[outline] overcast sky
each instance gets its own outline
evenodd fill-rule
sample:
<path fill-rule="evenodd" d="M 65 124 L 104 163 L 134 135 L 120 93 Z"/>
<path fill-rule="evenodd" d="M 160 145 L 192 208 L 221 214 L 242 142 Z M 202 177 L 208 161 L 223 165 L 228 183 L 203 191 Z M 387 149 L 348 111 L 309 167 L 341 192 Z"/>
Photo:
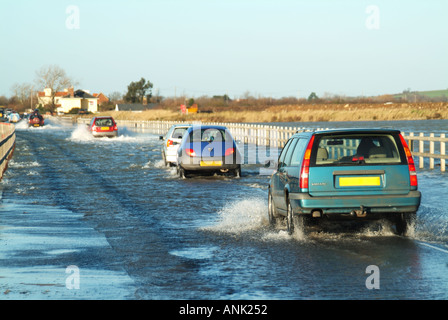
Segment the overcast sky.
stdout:
<path fill-rule="evenodd" d="M 251 95 L 279 97 L 287 96 L 306 97 L 313 91 L 320 95 L 327 93 L 353 96 L 397 93 L 409 88 L 413 90 L 448 89 L 448 0 L 413 1 L 315 0 L 131 0 L 121 1 L 41 0 L 1 0 L 0 5 L 0 95 L 10 96 L 13 83 L 35 82 L 35 71 L 46 65 L 57 64 L 79 83 L 79 88 L 107 94 L 115 91 L 125 93 L 129 83 L 143 77 L 151 81 L 162 96 L 186 95 L 192 97 L 228 94 L 232 98 L 240 97 L 249 91 Z"/>

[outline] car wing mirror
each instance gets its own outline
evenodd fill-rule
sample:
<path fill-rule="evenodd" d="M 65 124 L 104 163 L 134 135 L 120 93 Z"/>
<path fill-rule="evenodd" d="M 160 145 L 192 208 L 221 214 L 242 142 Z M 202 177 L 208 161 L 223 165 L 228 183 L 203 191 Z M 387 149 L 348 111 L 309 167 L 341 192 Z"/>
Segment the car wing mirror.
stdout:
<path fill-rule="evenodd" d="M 265 168 L 277 169 L 278 165 L 278 162 L 275 160 L 267 160 L 264 165 Z"/>

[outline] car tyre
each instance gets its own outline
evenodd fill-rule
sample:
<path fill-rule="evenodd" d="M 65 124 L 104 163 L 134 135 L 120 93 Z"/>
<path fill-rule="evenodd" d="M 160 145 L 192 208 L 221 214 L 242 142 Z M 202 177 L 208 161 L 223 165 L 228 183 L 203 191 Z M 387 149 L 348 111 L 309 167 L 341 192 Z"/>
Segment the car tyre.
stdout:
<path fill-rule="evenodd" d="M 293 235 L 295 231 L 296 232 L 299 232 L 304 235 L 305 231 L 307 218 L 304 214 L 294 215 L 292 207 L 290 202 L 288 201 L 286 221 L 287 231 L 289 235 Z"/>
<path fill-rule="evenodd" d="M 162 157 L 164 165 L 166 168 L 168 166 L 168 162 L 166 161 L 166 157 L 164 152 L 162 152 Z"/>
<path fill-rule="evenodd" d="M 239 168 L 234 169 L 234 175 L 236 178 L 240 178 L 241 176 L 242 171 L 241 166 L 240 164 L 238 167 Z"/>
<path fill-rule="evenodd" d="M 177 171 L 180 178 L 185 179 L 187 178 L 187 174 L 185 169 L 180 166 L 179 165 Z"/>
<path fill-rule="evenodd" d="M 277 223 L 277 219 L 275 210 L 275 206 L 273 202 L 273 198 L 271 192 L 272 191 L 269 191 L 268 198 L 268 215 L 269 225 L 272 229 L 273 228 L 275 227 Z"/>
<path fill-rule="evenodd" d="M 294 216 L 292 207 L 289 201 L 287 203 L 287 208 L 286 225 L 288 234 L 291 235 L 294 233 L 294 227 L 295 229 L 294 222 Z"/>
<path fill-rule="evenodd" d="M 405 236 L 408 235 L 408 232 L 410 228 L 414 223 L 416 219 L 416 214 L 414 213 L 400 213 L 395 219 L 395 225 L 397 234 L 401 236 Z"/>

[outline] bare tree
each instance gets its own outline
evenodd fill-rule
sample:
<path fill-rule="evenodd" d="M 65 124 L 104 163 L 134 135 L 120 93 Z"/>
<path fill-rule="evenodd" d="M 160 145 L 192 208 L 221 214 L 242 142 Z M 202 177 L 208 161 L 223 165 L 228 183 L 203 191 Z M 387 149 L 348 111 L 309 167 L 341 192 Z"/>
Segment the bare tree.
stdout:
<path fill-rule="evenodd" d="M 117 103 L 115 102 L 122 100 L 123 96 L 124 95 L 117 91 L 115 91 L 109 94 L 109 101 L 113 103 Z"/>
<path fill-rule="evenodd" d="M 62 91 L 63 89 L 71 87 L 76 84 L 74 80 L 67 76 L 65 70 L 60 67 L 56 65 L 51 65 L 47 66 L 44 66 L 36 72 L 36 83 L 38 87 L 47 88 L 51 88 L 51 101 L 49 106 L 51 112 L 54 112 L 56 108 L 55 103 L 55 96 L 58 91 Z"/>
<path fill-rule="evenodd" d="M 20 83 L 15 83 L 11 88 L 11 90 L 16 98 L 16 99 L 23 107 L 28 106 L 29 106 L 32 88 L 33 88 L 31 84 L 27 83 L 23 83 L 19 84 Z"/>

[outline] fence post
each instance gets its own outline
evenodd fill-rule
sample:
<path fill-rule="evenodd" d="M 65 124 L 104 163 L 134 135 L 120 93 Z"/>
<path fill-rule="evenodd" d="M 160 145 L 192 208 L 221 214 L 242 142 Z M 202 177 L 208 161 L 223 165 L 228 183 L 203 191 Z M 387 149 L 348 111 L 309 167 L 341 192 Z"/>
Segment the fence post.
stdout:
<path fill-rule="evenodd" d="M 434 142 L 432 139 L 429 144 L 430 144 L 429 149 L 429 153 L 432 155 L 434 155 Z M 429 158 L 429 163 L 430 169 L 434 169 L 434 158 L 432 157 Z M 430 138 L 434 138 L 434 133 L 430 133 Z"/>
<path fill-rule="evenodd" d="M 446 142 L 442 141 L 440 143 L 440 153 L 441 155 L 445 155 L 445 143 Z M 445 169 L 446 163 L 445 159 L 441 158 L 440 163 L 441 171 L 444 172 L 445 172 L 446 168 Z M 440 138 L 445 139 L 445 135 L 444 133 L 440 135 Z"/>
<path fill-rule="evenodd" d="M 419 140 L 419 153 L 424 153 L 424 142 L 423 140 Z M 419 168 L 424 168 L 424 160 L 423 156 L 420 156 L 419 159 Z M 419 137 L 424 137 L 424 133 L 421 132 L 419 135 Z"/>
<path fill-rule="evenodd" d="M 414 146 L 413 141 L 414 134 L 415 133 L 411 132 L 409 134 L 408 146 L 411 152 L 411 154 L 414 150 Z"/>

